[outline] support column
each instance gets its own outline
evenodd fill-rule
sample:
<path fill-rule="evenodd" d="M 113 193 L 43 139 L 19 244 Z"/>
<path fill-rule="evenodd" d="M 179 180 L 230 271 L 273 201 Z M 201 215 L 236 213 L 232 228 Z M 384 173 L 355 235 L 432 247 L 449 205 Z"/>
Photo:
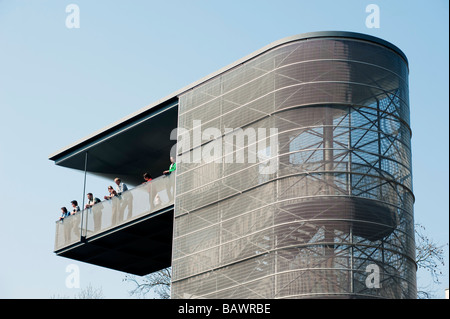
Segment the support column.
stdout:
<path fill-rule="evenodd" d="M 85 208 L 86 188 L 87 167 L 88 163 L 88 153 L 86 150 L 85 154 L 85 158 L 84 177 L 83 196 L 81 212 L 82 213 L 81 217 L 80 230 L 81 238 L 80 236 L 80 241 L 83 242 L 85 240 L 86 236 L 83 236 L 83 229 Z M 87 215 L 86 218 L 87 220 Z M 86 231 L 87 233 L 87 228 Z"/>

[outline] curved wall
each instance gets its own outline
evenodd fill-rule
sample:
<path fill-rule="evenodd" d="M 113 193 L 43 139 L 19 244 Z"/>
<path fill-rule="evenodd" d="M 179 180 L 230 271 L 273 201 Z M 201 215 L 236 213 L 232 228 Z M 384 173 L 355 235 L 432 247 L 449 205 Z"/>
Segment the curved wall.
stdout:
<path fill-rule="evenodd" d="M 384 43 L 362 36 L 336 37 L 325 36 L 301 38 L 274 47 L 180 95 L 177 172 L 172 272 L 172 298 L 416 298 L 414 231 L 408 89 L 408 66 L 403 54 Z M 211 134 L 216 140 L 207 140 Z"/>

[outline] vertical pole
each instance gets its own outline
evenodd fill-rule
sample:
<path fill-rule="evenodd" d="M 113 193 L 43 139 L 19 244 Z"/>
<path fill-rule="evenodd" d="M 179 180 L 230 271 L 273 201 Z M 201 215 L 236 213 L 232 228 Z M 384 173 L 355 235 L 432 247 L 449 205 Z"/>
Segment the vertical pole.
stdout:
<path fill-rule="evenodd" d="M 350 225 L 350 235 L 349 233 L 350 239 L 350 293 L 354 294 L 354 261 L 353 257 L 354 253 L 353 234 L 353 227 L 354 226 Z"/>
<path fill-rule="evenodd" d="M 83 232 L 83 228 L 85 208 L 86 187 L 87 168 L 88 160 L 88 153 L 86 150 L 85 155 L 85 161 L 84 176 L 84 180 L 82 206 L 82 211 L 80 229 L 80 235 L 81 233 L 80 241 L 83 241 Z"/>
<path fill-rule="evenodd" d="M 334 191 L 333 158 L 334 154 L 333 146 L 334 132 L 332 111 L 330 107 L 326 106 L 324 109 L 323 136 L 323 143 L 324 149 L 323 157 L 325 173 L 324 180 L 326 184 L 326 195 L 330 196 L 334 195 Z M 325 259 L 326 267 L 328 268 L 327 273 L 333 277 L 331 278 L 324 279 L 323 289 L 334 289 L 334 287 L 337 283 L 335 279 L 334 272 L 335 271 L 331 270 L 334 266 L 334 256 L 335 252 L 334 239 L 334 231 L 332 225 L 326 225 L 324 237 L 325 245 Z M 332 283 L 330 285 L 330 279 Z"/>
<path fill-rule="evenodd" d="M 348 183 L 347 187 L 348 191 L 348 195 L 351 196 L 352 194 L 352 124 L 351 111 L 351 107 L 349 107 L 348 112 L 348 127 L 349 131 L 348 136 L 348 152 L 347 173 L 347 183 Z"/>
<path fill-rule="evenodd" d="M 377 98 L 377 123 L 378 143 L 378 170 L 379 168 L 378 174 L 381 178 L 382 177 L 381 173 L 382 167 L 382 159 L 381 138 L 381 119 L 380 106 L 380 102 Z M 380 185 L 379 190 L 379 194 L 380 198 L 378 199 L 382 200 L 383 193 L 382 192 L 382 185 Z"/>
<path fill-rule="evenodd" d="M 347 171 L 348 195 L 351 196 L 352 194 L 352 155 L 352 133 L 351 110 L 351 106 L 348 109 L 348 127 L 349 131 L 348 140 L 348 160 Z M 353 231 L 353 221 L 350 225 L 349 233 L 350 241 L 350 293 L 354 293 L 354 254 Z"/>
<path fill-rule="evenodd" d="M 334 190 L 332 186 L 334 185 L 334 179 L 332 174 L 333 166 L 333 134 L 334 136 L 333 118 L 331 112 L 332 112 L 329 107 L 325 107 L 324 114 L 323 139 L 324 151 L 323 155 L 325 174 L 325 178 L 327 186 L 327 195 L 332 195 Z"/>

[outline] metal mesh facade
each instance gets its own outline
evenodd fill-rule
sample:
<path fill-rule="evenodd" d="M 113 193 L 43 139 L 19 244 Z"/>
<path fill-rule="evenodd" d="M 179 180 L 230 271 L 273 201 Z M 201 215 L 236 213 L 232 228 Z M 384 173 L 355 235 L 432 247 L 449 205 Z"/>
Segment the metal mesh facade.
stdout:
<path fill-rule="evenodd" d="M 172 298 L 416 298 L 416 277 L 410 139 L 407 62 L 394 50 L 373 42 L 358 39 L 330 37 L 295 41 L 275 47 L 182 94 L 179 105 L 179 128 L 185 128 L 184 135 L 178 134 L 178 144 L 188 136 L 192 141 L 178 153 L 172 272 Z M 203 133 L 208 128 L 216 128 L 223 134 L 212 141 L 205 139 L 195 142 L 195 131 L 200 122 Z M 244 141 L 226 137 L 235 133 L 242 128 Z M 250 132 L 264 132 L 254 138 Z M 268 164 L 277 169 L 267 171 Z"/>

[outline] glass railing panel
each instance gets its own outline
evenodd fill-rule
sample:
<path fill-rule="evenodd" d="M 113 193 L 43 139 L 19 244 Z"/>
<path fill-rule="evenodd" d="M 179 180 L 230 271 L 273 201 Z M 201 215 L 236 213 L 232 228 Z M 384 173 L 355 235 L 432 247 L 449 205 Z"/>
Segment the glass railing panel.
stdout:
<path fill-rule="evenodd" d="M 170 175 L 158 177 L 150 182 L 145 183 L 125 192 L 121 195 L 94 205 L 92 208 L 84 210 L 78 214 L 67 217 L 62 221 L 56 223 L 55 251 L 66 246 L 80 241 L 82 232 L 83 237 L 88 238 L 136 219 L 171 205 L 174 203 L 175 182 L 175 173 Z"/>
<path fill-rule="evenodd" d="M 80 234 L 81 226 L 81 212 L 67 217 L 62 220 L 56 222 L 55 247 L 55 251 L 69 245 L 80 241 L 81 233 Z"/>

